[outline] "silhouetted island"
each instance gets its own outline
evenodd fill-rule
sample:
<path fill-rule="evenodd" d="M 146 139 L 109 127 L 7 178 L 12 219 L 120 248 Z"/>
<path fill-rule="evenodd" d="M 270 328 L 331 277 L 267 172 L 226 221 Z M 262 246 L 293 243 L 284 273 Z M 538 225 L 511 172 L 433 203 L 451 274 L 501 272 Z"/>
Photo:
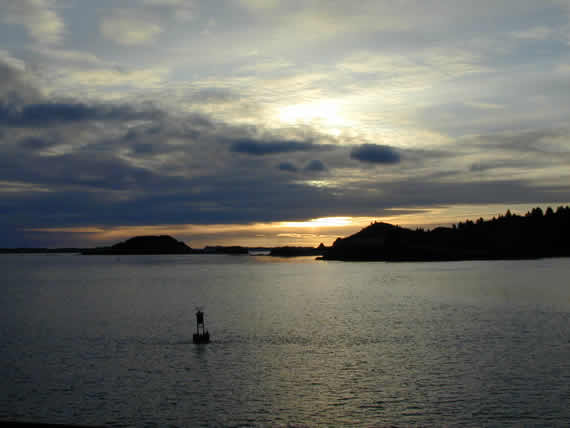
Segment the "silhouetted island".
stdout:
<path fill-rule="evenodd" d="M 480 218 L 476 221 L 468 220 L 449 227 L 439 227 L 432 230 L 417 229 L 413 230 L 380 222 L 373 223 L 359 232 L 346 238 L 339 238 L 328 248 L 320 259 L 327 260 L 366 261 L 442 261 L 465 260 L 520 259 L 550 257 L 570 257 L 570 207 L 559 207 L 555 212 L 549 207 L 544 214 L 541 208 L 534 208 L 524 216 L 514 215 L 509 211 L 504 215 L 488 220 Z"/>
<path fill-rule="evenodd" d="M 287 257 L 310 256 L 321 256 L 325 254 L 326 248 L 322 242 L 318 247 L 305 247 L 291 246 L 275 247 L 270 250 L 270 256 L 277 257 Z"/>
<path fill-rule="evenodd" d="M 155 254 L 248 254 L 248 247 L 234 246 L 208 246 L 202 249 L 194 249 L 190 247 L 183 242 L 179 241 L 168 235 L 162 235 L 158 236 L 137 236 L 109 247 L 99 247 L 91 249 L 83 249 L 79 252 L 84 255 L 132 255 Z"/>
<path fill-rule="evenodd" d="M 81 254 L 88 255 L 116 255 L 139 254 L 188 254 L 192 253 L 192 249 L 184 243 L 173 238 L 167 235 L 162 235 L 158 236 L 137 236 L 109 247 L 99 247 L 92 249 L 81 250 Z"/>

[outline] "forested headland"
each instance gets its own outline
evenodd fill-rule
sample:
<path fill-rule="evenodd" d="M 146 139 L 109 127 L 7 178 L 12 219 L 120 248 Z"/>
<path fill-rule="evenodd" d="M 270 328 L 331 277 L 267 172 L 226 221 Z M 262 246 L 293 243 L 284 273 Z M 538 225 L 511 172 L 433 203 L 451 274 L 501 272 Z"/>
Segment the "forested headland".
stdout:
<path fill-rule="evenodd" d="M 550 206 L 544 212 L 540 207 L 535 208 L 523 215 L 512 214 L 510 209 L 503 215 L 486 220 L 482 218 L 460 222 L 450 227 L 438 227 L 432 230 L 417 229 L 413 230 L 381 222 L 374 222 L 359 232 L 346 238 L 339 238 L 327 250 L 322 258 L 326 260 L 383 261 L 419 261 L 493 259 L 519 259 L 570 256 L 570 207 L 559 206 L 555 211 Z"/>

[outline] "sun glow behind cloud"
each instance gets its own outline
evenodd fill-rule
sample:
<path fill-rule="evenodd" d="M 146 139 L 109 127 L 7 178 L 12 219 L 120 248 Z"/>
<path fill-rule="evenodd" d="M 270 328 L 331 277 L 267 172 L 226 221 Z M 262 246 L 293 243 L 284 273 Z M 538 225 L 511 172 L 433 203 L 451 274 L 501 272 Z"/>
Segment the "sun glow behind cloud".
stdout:
<path fill-rule="evenodd" d="M 347 118 L 340 102 L 332 100 L 320 100 L 311 102 L 295 104 L 291 104 L 277 109 L 277 119 L 283 124 L 290 125 L 311 124 L 316 125 L 323 131 L 336 136 L 340 135 L 342 129 L 351 126 L 351 121 Z"/>
<path fill-rule="evenodd" d="M 301 222 L 281 222 L 277 224 L 277 227 L 304 228 L 332 227 L 343 227 L 348 226 L 353 224 L 353 220 L 352 217 L 326 217 L 324 218 L 319 218 Z"/>

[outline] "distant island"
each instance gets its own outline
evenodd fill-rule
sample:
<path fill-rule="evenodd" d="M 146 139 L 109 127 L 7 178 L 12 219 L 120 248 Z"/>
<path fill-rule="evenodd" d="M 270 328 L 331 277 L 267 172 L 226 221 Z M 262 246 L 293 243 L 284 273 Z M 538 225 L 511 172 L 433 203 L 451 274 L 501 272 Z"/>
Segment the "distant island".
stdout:
<path fill-rule="evenodd" d="M 311 256 L 321 256 L 325 254 L 327 249 L 322 242 L 318 247 L 308 247 L 288 246 L 278 247 L 272 248 L 269 255 L 276 257 L 288 257 Z"/>
<path fill-rule="evenodd" d="M 248 254 L 248 248 L 239 246 L 208 246 L 202 249 L 193 249 L 181 241 L 178 241 L 169 235 L 151 236 L 137 236 L 109 247 L 99 247 L 91 249 L 84 249 L 79 252 L 84 255 L 126 255 L 159 254 Z"/>
<path fill-rule="evenodd" d="M 559 207 L 555 212 L 549 207 L 544 213 L 541 208 L 534 208 L 523 216 L 513 215 L 510 211 L 490 220 L 479 219 L 475 221 L 468 220 L 449 227 L 439 227 L 429 231 L 420 228 L 413 230 L 380 222 L 373 223 L 359 232 L 346 238 L 338 238 L 320 259 L 327 260 L 362 261 L 444 261 L 467 260 L 521 259 L 570 256 L 570 207 Z"/>
<path fill-rule="evenodd" d="M 121 242 L 110 247 L 99 247 L 91 249 L 85 249 L 80 252 L 84 255 L 114 255 L 137 254 L 188 254 L 192 253 L 192 249 L 184 243 L 173 238 L 167 235 L 161 235 L 159 236 L 139 236 L 128 239 L 127 241 Z"/>

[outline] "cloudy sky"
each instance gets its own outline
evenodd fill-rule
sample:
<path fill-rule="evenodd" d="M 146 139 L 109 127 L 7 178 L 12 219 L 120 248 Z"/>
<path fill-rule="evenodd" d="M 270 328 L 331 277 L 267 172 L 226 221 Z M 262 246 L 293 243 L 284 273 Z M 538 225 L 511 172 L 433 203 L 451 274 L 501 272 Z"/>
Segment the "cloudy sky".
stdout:
<path fill-rule="evenodd" d="M 286 245 L 328 244 L 376 219 L 413 227 L 447 224 L 468 218 L 489 217 L 507 210 L 524 212 L 528 207 L 568 204 L 570 193 L 570 2 L 566 0 L 424 0 L 326 1 L 224 0 L 0 0 L 0 247 L 29 246 L 89 246 L 112 243 L 137 234 L 169 233 L 197 248 L 207 244 Z"/>

